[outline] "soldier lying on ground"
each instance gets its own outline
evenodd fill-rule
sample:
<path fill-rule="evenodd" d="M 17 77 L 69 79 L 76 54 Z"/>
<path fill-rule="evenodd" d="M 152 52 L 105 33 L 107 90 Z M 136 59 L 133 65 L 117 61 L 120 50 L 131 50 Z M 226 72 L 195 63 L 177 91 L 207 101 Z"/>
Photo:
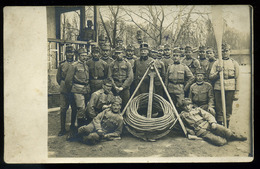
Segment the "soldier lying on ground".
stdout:
<path fill-rule="evenodd" d="M 186 126 L 187 132 L 192 135 L 197 135 L 195 136 L 201 137 L 206 141 L 215 145 L 220 146 L 226 145 L 228 141 L 243 141 L 247 140 L 247 138 L 241 135 L 239 135 L 227 128 L 221 125 L 217 124 L 215 117 L 206 111 L 198 107 L 195 107 L 192 103 L 191 99 L 187 98 L 186 97 L 183 101 L 184 110 L 181 114 L 181 117 L 185 126 Z"/>
<path fill-rule="evenodd" d="M 121 114 L 120 116 L 120 112 L 122 100 L 119 96 L 117 96 L 113 99 L 111 108 L 107 109 L 106 109 L 96 116 L 90 124 L 86 125 L 83 126 L 78 129 L 78 133 L 76 134 L 74 138 L 71 138 L 67 141 L 74 141 L 78 140 L 84 143 L 89 144 L 95 144 L 102 140 L 102 139 L 107 140 L 120 139 L 120 136 L 122 132 L 123 124 L 123 118 Z"/>

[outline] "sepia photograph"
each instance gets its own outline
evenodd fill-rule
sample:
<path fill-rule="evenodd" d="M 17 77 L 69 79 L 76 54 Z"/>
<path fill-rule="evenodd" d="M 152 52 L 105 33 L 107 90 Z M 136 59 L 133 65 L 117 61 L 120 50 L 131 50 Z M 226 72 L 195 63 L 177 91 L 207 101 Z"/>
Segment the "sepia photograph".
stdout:
<path fill-rule="evenodd" d="M 250 162 L 254 159 L 253 64 L 253 7 L 246 5 L 143 5 L 139 6 L 109 5 L 104 6 L 57 6 L 35 7 L 4 7 L 4 23 L 5 107 L 4 117 L 5 127 L 5 161 L 12 163 L 22 162 L 45 163 L 90 163 L 151 162 Z M 12 84 L 12 79 L 23 79 L 28 78 L 26 85 L 33 94 L 26 95 L 31 101 L 24 101 L 30 108 L 21 108 L 23 115 L 16 115 L 19 105 L 23 103 L 13 96 L 21 85 Z M 16 39 L 14 32 L 27 30 L 26 22 L 36 30 L 28 40 L 11 41 Z M 23 50 L 35 57 L 30 63 L 24 61 L 21 54 L 20 59 L 14 59 L 14 54 L 19 54 Z M 14 73 L 14 63 L 22 65 L 23 78 Z M 27 132 L 20 130 L 22 126 L 33 131 Z M 39 88 L 30 87 L 35 83 L 40 84 Z M 29 41 L 29 44 L 23 46 L 23 41 Z M 14 45 L 18 50 L 10 48 Z M 19 155 L 17 147 L 23 155 Z M 31 52 L 25 50 L 34 48 Z M 13 22 L 18 19 L 22 22 Z"/>

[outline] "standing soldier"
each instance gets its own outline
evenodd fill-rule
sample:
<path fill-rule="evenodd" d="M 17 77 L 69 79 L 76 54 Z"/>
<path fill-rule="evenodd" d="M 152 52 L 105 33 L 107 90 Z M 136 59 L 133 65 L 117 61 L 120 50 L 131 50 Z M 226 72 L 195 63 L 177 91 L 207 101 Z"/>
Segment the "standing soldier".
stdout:
<path fill-rule="evenodd" d="M 230 58 L 230 45 L 226 44 L 222 44 L 222 51 L 223 67 L 219 67 L 219 60 L 216 61 L 213 65 L 209 76 L 210 80 L 216 81 L 214 85 L 214 90 L 216 106 L 216 117 L 217 121 L 219 124 L 223 124 L 222 99 L 221 101 L 221 90 L 220 77 L 219 72 L 223 71 L 224 79 L 225 100 L 226 102 L 226 111 L 227 127 L 229 127 L 230 118 L 232 113 L 233 100 L 238 100 L 239 88 L 239 65 L 234 59 Z"/>
<path fill-rule="evenodd" d="M 89 77 L 89 73 L 88 66 L 84 62 L 84 58 L 87 57 L 87 50 L 84 48 L 80 48 L 78 51 L 79 57 L 79 61 L 73 64 L 73 67 L 70 67 L 69 72 L 68 70 L 67 76 L 65 80 L 65 83 L 68 88 L 71 88 L 71 92 L 74 93 L 74 96 L 77 108 L 77 118 L 78 126 L 81 126 L 84 119 L 85 110 L 85 106 L 88 101 L 90 96 Z M 74 118 L 73 116 L 73 121 L 75 121 L 76 115 Z"/>
<path fill-rule="evenodd" d="M 155 67 L 157 68 L 160 75 L 163 81 L 164 81 L 165 77 L 165 72 L 166 74 L 164 63 L 159 59 L 158 58 L 158 53 L 155 52 L 157 52 L 158 51 L 154 51 L 155 53 L 156 54 L 153 54 L 153 58 L 155 61 Z M 154 81 L 154 93 L 155 93 L 163 97 L 164 93 L 164 90 L 162 85 L 160 81 L 158 76 L 156 75 L 155 74 Z"/>
<path fill-rule="evenodd" d="M 72 65 L 74 62 L 74 48 L 72 45 L 68 45 L 66 48 L 66 60 L 60 63 L 60 65 L 58 69 L 56 79 L 57 81 L 60 86 L 60 117 L 61 129 L 58 135 L 59 136 L 63 136 L 66 132 L 66 126 L 65 128 L 66 122 L 66 113 L 69 107 L 70 104 L 71 106 L 72 111 L 71 116 L 71 126 L 69 127 L 73 128 L 75 125 L 75 119 L 77 111 L 77 110 L 73 95 L 70 90 L 70 89 L 67 88 L 65 84 L 65 80 L 69 69 Z"/>
<path fill-rule="evenodd" d="M 152 58 L 148 56 L 149 54 L 149 48 L 147 43 L 142 43 L 140 46 L 140 58 L 139 58 L 135 61 L 133 70 L 134 74 L 134 80 L 135 86 L 136 88 L 142 78 L 147 69 L 150 65 L 150 64 L 153 60 Z M 143 93 L 148 93 L 149 89 L 149 82 L 150 84 L 149 78 L 150 77 L 146 76 L 139 89 L 137 93 L 137 95 Z"/>
<path fill-rule="evenodd" d="M 89 76 L 91 92 L 92 93 L 102 88 L 103 80 L 107 78 L 108 72 L 108 66 L 106 62 L 99 58 L 101 57 L 100 52 L 100 48 L 96 46 L 95 45 L 92 49 L 92 59 L 89 59 L 86 63 L 89 69 Z"/>
<path fill-rule="evenodd" d="M 208 72 L 209 66 L 209 62 L 207 58 L 206 57 L 206 50 L 205 46 L 200 46 L 199 49 L 199 60 L 201 68 L 204 69 L 204 72 Z M 208 77 L 206 73 L 205 76 L 205 81 L 208 81 Z"/>
<path fill-rule="evenodd" d="M 192 48 L 190 46 L 186 46 L 185 49 L 185 53 L 186 57 L 182 60 L 182 63 L 188 66 L 192 73 L 195 74 L 196 68 L 199 68 L 200 66 L 200 64 L 198 60 L 194 58 L 193 59 L 192 53 L 193 55 Z"/>
<path fill-rule="evenodd" d="M 209 112 L 215 117 L 214 102 L 214 98 L 212 85 L 209 83 L 204 81 L 205 70 L 202 68 L 198 68 L 196 71 L 196 83 L 192 84 L 190 88 L 189 97 L 192 101 L 195 104 L 199 107 Z"/>
<path fill-rule="evenodd" d="M 184 58 L 185 60 L 185 50 L 182 44 L 179 49 L 181 54 L 180 55 L 181 60 L 180 58 L 181 61 L 181 63 Z"/>
<path fill-rule="evenodd" d="M 120 48 L 118 50 L 117 47 L 115 51 L 116 55 L 116 60 L 112 62 L 110 66 L 109 67 L 109 71 L 108 75 L 109 77 L 112 81 L 113 87 L 116 93 L 116 95 L 119 95 L 122 100 L 122 109 L 126 105 L 130 97 L 130 86 L 133 81 L 133 72 L 131 64 L 125 59 L 123 58 L 123 54 Z"/>
<path fill-rule="evenodd" d="M 160 60 L 162 60 L 164 56 L 164 49 L 163 45 L 158 46 L 158 50 L 157 48 L 158 52 L 157 59 Z"/>
<path fill-rule="evenodd" d="M 130 44 L 129 44 L 126 49 L 126 53 L 125 57 L 130 63 L 132 67 L 133 68 L 135 60 L 137 59 L 137 56 L 134 55 L 134 49 L 135 51 L 134 47 L 135 46 L 133 46 Z"/>
<path fill-rule="evenodd" d="M 104 44 L 101 49 L 102 49 L 102 55 L 101 59 L 107 63 L 109 65 L 115 60 L 111 58 L 111 49 L 109 44 Z"/>
<path fill-rule="evenodd" d="M 210 73 L 211 70 L 213 65 L 216 60 L 214 52 L 212 48 L 208 48 L 206 52 L 206 57 L 208 58 L 209 62 L 208 71 L 206 73 L 207 75 L 205 76 L 209 77 Z M 214 82 L 210 80 L 208 81 L 210 82 L 212 86 L 214 86 Z"/>
<path fill-rule="evenodd" d="M 193 82 L 194 81 L 194 77 L 189 68 L 184 64 L 180 63 L 180 53 L 178 49 L 175 49 L 173 52 L 173 59 L 174 63 L 168 67 L 165 79 L 165 84 L 172 99 L 174 103 L 176 103 L 177 110 L 180 111 L 182 107 L 182 101 L 184 98 L 184 92 L 187 91 L 190 86 Z M 186 86 L 185 84 L 186 81 Z"/>
<path fill-rule="evenodd" d="M 164 62 L 165 70 L 167 70 L 169 65 L 173 64 L 172 55 L 171 57 L 172 53 L 172 52 L 169 44 L 165 44 L 167 45 L 164 45 L 164 58 L 162 60 L 163 64 Z"/>

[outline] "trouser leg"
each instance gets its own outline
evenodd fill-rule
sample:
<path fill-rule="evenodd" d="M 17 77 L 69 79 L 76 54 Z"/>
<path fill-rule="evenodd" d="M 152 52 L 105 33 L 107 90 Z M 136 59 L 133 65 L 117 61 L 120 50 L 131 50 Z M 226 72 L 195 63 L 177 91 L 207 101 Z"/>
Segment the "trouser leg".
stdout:
<path fill-rule="evenodd" d="M 72 93 L 70 93 L 69 98 L 70 103 L 71 107 L 71 111 L 72 109 L 71 114 L 71 123 L 70 128 L 75 128 L 76 119 L 77 113 L 77 108 L 76 101 L 74 97 L 74 94 Z"/>
<path fill-rule="evenodd" d="M 60 136 L 64 135 L 66 131 L 66 126 L 65 128 L 66 122 L 66 113 L 68 109 L 69 105 L 68 94 L 62 93 L 60 95 L 60 129 L 59 136 Z"/>
<path fill-rule="evenodd" d="M 233 132 L 229 129 L 221 125 L 217 124 L 215 129 L 213 129 L 210 131 L 216 135 L 220 136 L 227 139 L 228 141 L 231 136 L 232 136 Z"/>
<path fill-rule="evenodd" d="M 208 131 L 206 134 L 202 134 L 201 137 L 206 141 L 217 146 L 222 146 L 226 144 L 227 144 L 227 140 L 226 139 L 221 137 L 221 136 L 216 135 Z"/>
<path fill-rule="evenodd" d="M 77 117 L 78 127 L 82 127 L 80 126 L 84 125 L 85 115 L 85 98 L 84 94 L 82 94 L 74 93 L 74 96 L 77 107 Z"/>

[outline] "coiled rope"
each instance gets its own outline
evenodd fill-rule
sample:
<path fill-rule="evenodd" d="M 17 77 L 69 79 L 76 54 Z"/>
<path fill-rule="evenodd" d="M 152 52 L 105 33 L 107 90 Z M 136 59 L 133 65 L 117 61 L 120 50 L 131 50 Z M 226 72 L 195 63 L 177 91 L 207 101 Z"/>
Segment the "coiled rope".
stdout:
<path fill-rule="evenodd" d="M 139 114 L 143 113 L 147 113 L 145 112 L 140 112 L 140 109 L 147 108 L 148 100 L 148 93 L 144 93 L 137 96 L 132 100 L 127 108 L 124 119 L 125 125 L 128 131 L 135 136 L 144 140 L 157 139 L 162 137 L 168 134 L 177 121 L 177 119 L 173 112 L 173 108 L 172 108 L 171 104 L 162 97 L 160 95 L 154 94 L 153 95 L 153 110 L 158 110 L 163 112 L 163 115 L 160 117 L 152 118 L 148 118 L 141 115 Z"/>

